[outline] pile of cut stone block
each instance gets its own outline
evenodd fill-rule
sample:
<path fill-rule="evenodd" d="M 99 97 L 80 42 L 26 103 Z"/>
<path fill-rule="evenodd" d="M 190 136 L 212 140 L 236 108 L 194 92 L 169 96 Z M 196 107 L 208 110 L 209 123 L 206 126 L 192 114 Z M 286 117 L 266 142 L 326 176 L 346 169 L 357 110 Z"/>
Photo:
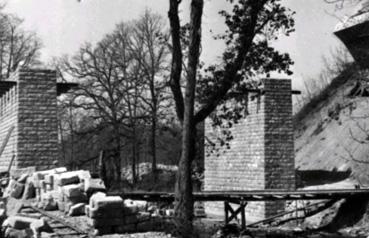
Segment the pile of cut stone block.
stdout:
<path fill-rule="evenodd" d="M 95 235 L 141 231 L 159 230 L 163 225 L 159 209 L 155 206 L 148 207 L 147 201 L 135 201 L 128 199 L 123 200 L 120 196 L 108 196 L 103 181 L 98 178 L 92 178 L 90 172 L 85 170 L 69 171 L 64 167 L 41 171 L 34 171 L 18 176 L 18 179 L 12 179 L 9 184 L 6 194 L 16 200 L 32 198 L 33 205 L 41 209 L 48 211 L 58 210 L 69 216 L 87 215 L 89 225 L 94 231 Z M 26 218 L 24 219 L 15 212 L 8 220 L 5 224 L 7 230 L 13 232 L 25 232 L 24 229 L 31 229 L 33 233 L 40 232 L 38 226 L 42 227 L 42 221 L 34 220 Z M 163 214 L 165 218 L 171 214 Z M 20 226 L 23 231 L 19 231 Z"/>
<path fill-rule="evenodd" d="M 89 196 L 98 191 L 106 191 L 105 185 L 101 179 L 95 178 L 91 178 L 89 171 L 82 170 L 74 171 L 67 171 L 65 167 L 45 171 L 35 172 L 32 177 L 36 188 L 36 198 L 38 203 L 38 207 L 47 210 L 54 210 L 58 209 L 69 215 L 84 215 L 84 205 L 87 204 Z"/>
<path fill-rule="evenodd" d="M 122 226 L 124 223 L 124 204 L 122 198 L 118 196 L 108 196 L 104 193 L 96 193 L 90 198 L 89 205 L 86 206 L 86 214 L 89 218 L 90 225 L 95 228 L 95 234 L 98 235 L 113 233 L 115 232 L 118 233 L 122 232 Z"/>
<path fill-rule="evenodd" d="M 124 200 L 118 196 L 108 196 L 104 193 L 96 193 L 90 198 L 89 205 L 86 206 L 86 214 L 89 218 L 89 222 L 92 227 L 94 227 L 94 235 L 100 235 L 114 233 L 148 231 L 155 229 L 155 218 L 148 212 L 146 212 L 147 208 L 147 202 L 133 201 L 129 199 Z M 156 227 L 157 230 L 160 227 Z"/>

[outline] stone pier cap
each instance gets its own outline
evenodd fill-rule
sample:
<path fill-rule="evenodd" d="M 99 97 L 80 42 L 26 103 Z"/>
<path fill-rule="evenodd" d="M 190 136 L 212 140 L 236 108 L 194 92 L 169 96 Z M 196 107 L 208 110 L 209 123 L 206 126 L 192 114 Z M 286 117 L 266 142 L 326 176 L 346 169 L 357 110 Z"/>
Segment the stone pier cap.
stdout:
<path fill-rule="evenodd" d="M 56 77 L 56 70 L 51 69 L 39 68 L 21 68 L 16 71 L 12 73 L 8 79 L 1 81 L 0 82 L 0 97 L 2 96 L 12 88 L 16 86 L 18 82 L 17 77 L 18 73 L 33 73 L 31 74 L 38 73 L 42 73 L 55 74 Z M 65 93 L 66 93 L 73 88 L 77 87 L 78 85 L 77 83 L 65 82 L 57 82 L 56 85 L 57 96 L 59 96 Z"/>

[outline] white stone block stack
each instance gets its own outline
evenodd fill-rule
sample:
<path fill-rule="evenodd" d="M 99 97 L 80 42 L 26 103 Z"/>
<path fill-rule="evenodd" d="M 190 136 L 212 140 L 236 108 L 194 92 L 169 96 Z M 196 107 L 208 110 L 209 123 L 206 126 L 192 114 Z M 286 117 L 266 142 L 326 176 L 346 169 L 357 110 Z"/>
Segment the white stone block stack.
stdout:
<path fill-rule="evenodd" d="M 83 190 L 83 184 L 71 184 L 69 185 L 61 186 L 60 188 L 62 195 L 61 194 L 62 200 L 63 201 L 59 201 L 60 206 L 60 210 L 64 210 L 65 213 L 69 213 L 70 208 L 75 205 L 81 203 L 87 203 L 88 199 L 86 194 Z"/>
<path fill-rule="evenodd" d="M 90 225 L 95 228 L 95 234 L 98 235 L 107 234 L 115 232 L 120 232 L 124 229 L 125 220 L 124 203 L 122 198 L 118 196 L 108 196 L 104 193 L 99 192 L 95 194 L 90 198 L 89 205 L 86 206 L 86 214 L 89 218 Z"/>
<path fill-rule="evenodd" d="M 34 186 L 36 190 L 36 198 L 38 202 L 42 202 L 46 197 L 48 199 L 50 196 L 50 192 L 55 190 L 54 189 L 54 177 L 61 173 L 63 173 L 67 171 L 68 170 L 64 167 L 60 167 L 60 168 L 51 169 L 51 170 L 40 171 L 36 172 L 30 177 Z"/>
<path fill-rule="evenodd" d="M 95 191 L 105 191 L 106 189 L 102 179 L 92 179 L 89 171 L 82 170 L 76 171 L 68 171 L 63 167 L 61 168 L 36 172 L 31 177 L 34 185 L 36 188 L 36 199 L 40 208 L 47 210 L 55 210 L 57 209 L 71 215 L 82 215 L 84 211 L 82 204 L 86 204 L 88 201 L 87 193 L 90 197 Z M 74 211 L 70 211 L 72 207 Z"/>

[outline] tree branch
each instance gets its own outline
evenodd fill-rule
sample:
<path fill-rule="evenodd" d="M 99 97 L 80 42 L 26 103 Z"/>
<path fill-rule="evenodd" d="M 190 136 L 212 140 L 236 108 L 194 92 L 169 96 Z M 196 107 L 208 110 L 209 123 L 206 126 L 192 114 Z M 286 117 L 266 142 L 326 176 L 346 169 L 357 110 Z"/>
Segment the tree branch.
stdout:
<path fill-rule="evenodd" d="M 180 23 L 178 14 L 178 9 L 180 1 L 176 0 L 170 0 L 170 9 L 168 13 L 170 23 L 173 49 L 172 50 L 172 63 L 170 79 L 169 84 L 173 94 L 176 106 L 176 111 L 178 119 L 182 122 L 184 113 L 184 102 L 183 95 L 181 89 L 180 82 L 182 70 L 182 60 L 183 56 L 182 51 L 180 39 Z"/>
<path fill-rule="evenodd" d="M 223 75 L 221 79 L 220 86 L 209 98 L 206 103 L 196 114 L 194 119 L 196 123 L 203 121 L 210 113 L 214 111 L 219 104 L 224 98 L 233 85 L 241 79 L 241 75 L 238 74 L 238 72 L 242 67 L 248 52 L 252 45 L 255 34 L 255 29 L 257 25 L 258 15 L 262 9 L 267 0 L 260 1 L 254 0 L 250 2 L 250 7 L 244 9 L 244 14 L 249 15 L 249 22 L 244 24 L 241 34 L 239 38 L 240 45 L 236 49 L 237 55 L 234 61 L 227 63 L 225 67 Z"/>

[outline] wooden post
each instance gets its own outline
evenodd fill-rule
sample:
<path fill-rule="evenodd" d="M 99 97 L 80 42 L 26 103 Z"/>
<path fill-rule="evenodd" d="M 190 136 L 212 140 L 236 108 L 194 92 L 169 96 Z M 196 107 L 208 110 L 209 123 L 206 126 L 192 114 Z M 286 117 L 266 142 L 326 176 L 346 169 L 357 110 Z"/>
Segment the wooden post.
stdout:
<path fill-rule="evenodd" d="M 245 208 L 247 204 L 247 202 L 241 202 L 241 208 L 242 206 L 241 213 L 241 226 L 242 230 L 245 230 L 246 228 L 246 213 Z"/>
<path fill-rule="evenodd" d="M 229 203 L 225 201 L 224 204 L 225 219 L 225 224 L 227 225 L 229 221 L 228 218 L 229 218 L 228 215 L 228 211 Z"/>

